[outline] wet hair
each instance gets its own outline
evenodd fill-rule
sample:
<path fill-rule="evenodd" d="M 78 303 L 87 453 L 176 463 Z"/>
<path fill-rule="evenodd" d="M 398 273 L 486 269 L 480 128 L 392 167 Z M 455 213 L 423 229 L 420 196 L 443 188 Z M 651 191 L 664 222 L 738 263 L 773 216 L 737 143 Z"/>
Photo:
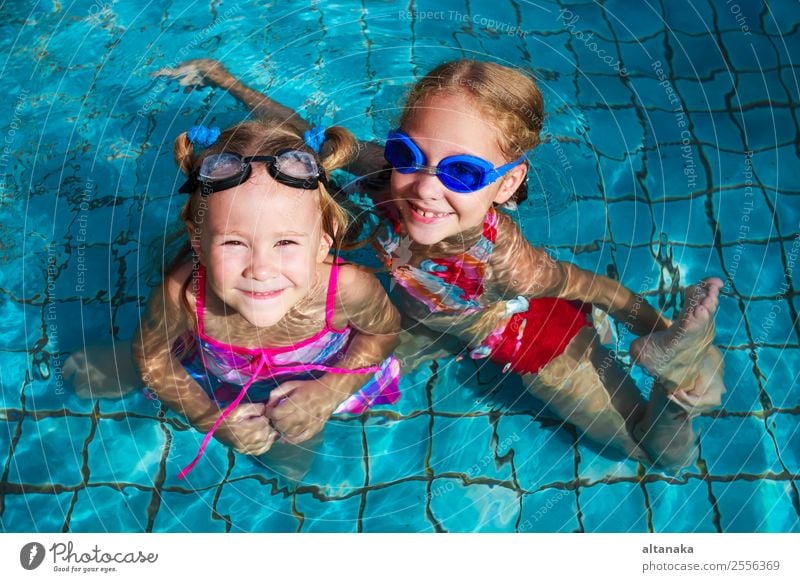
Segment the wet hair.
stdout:
<path fill-rule="evenodd" d="M 425 107 L 425 102 L 433 96 L 459 94 L 470 97 L 477 107 L 496 127 L 499 147 L 508 161 L 517 159 L 540 143 L 540 133 L 543 127 L 544 109 L 541 92 L 530 74 L 495 63 L 464 59 L 445 63 L 436 67 L 415 84 L 408 97 L 399 124 L 403 128 L 417 109 Z M 521 204 L 527 197 L 527 176 L 510 200 Z"/>
<path fill-rule="evenodd" d="M 179 135 L 174 142 L 173 151 L 176 163 L 186 176 L 199 169 L 206 156 L 223 152 L 237 153 L 241 156 L 273 155 L 284 150 L 304 151 L 314 155 L 327 178 L 335 170 L 344 167 L 355 154 L 357 142 L 350 132 L 340 127 L 330 127 L 325 130 L 325 140 L 324 155 L 320 156 L 310 149 L 304 140 L 302 131 L 290 123 L 277 123 L 264 120 L 254 120 L 243 122 L 223 131 L 213 145 L 197 154 L 186 132 Z M 333 249 L 350 248 L 347 243 L 353 230 L 347 211 L 333 198 L 339 194 L 334 185 L 332 193 L 320 182 L 318 188 L 318 197 L 322 218 L 322 230 L 333 240 Z M 203 211 L 206 196 L 202 194 L 199 186 L 190 194 L 181 211 L 181 221 L 190 222 L 198 229 L 203 221 L 197 219 Z M 187 261 L 193 252 L 187 240 L 167 268 L 165 274 L 171 272 Z M 184 291 L 189 282 L 184 283 Z"/>
<path fill-rule="evenodd" d="M 326 154 L 322 159 L 306 145 L 301 132 L 292 125 L 287 123 L 277 124 L 264 121 L 246 121 L 224 131 L 213 145 L 196 157 L 186 131 L 176 138 L 173 149 L 176 163 L 187 176 L 197 170 L 208 155 L 224 152 L 236 153 L 242 156 L 273 155 L 283 150 L 295 150 L 308 152 L 315 156 L 327 176 L 347 163 L 356 151 L 356 141 L 350 132 L 340 127 L 330 127 L 325 130 Z M 320 182 L 318 189 L 323 231 L 334 241 L 334 248 L 340 247 L 349 223 L 347 213 L 334 199 L 332 193 Z M 198 188 L 189 197 L 181 212 L 181 220 L 195 223 L 204 197 Z"/>

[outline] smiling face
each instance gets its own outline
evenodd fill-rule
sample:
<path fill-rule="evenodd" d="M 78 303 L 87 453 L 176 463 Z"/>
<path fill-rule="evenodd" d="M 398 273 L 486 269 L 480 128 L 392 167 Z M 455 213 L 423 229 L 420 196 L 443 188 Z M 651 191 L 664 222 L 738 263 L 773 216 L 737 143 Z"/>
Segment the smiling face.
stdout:
<path fill-rule="evenodd" d="M 501 178 L 480 190 L 467 194 L 456 193 L 446 188 L 436 176 L 421 172 L 402 174 L 396 171 L 392 172 L 391 183 L 392 197 L 400 211 L 409 236 L 417 243 L 431 245 L 471 228 L 481 225 L 487 212 L 493 203 L 502 204 L 512 196 L 526 175 L 526 164 L 519 164 Z M 504 157 L 498 143 L 498 130 L 486 118 L 467 95 L 457 93 L 428 97 L 413 113 L 401 129 L 410 136 L 424 154 L 427 166 L 436 166 L 442 159 L 459 154 L 468 154 L 489 161 L 495 168 L 511 161 Z"/>
<path fill-rule="evenodd" d="M 291 308 L 308 295 L 316 283 L 318 267 L 329 254 L 331 239 L 322 232 L 318 192 L 293 188 L 278 183 L 268 175 L 262 164 L 254 164 L 251 176 L 245 184 L 207 196 L 207 211 L 203 214 L 199 241 L 192 237 L 193 226 L 188 224 L 190 240 L 207 273 L 207 291 L 213 292 L 230 309 L 238 313 L 254 326 L 267 327 L 277 324 Z"/>

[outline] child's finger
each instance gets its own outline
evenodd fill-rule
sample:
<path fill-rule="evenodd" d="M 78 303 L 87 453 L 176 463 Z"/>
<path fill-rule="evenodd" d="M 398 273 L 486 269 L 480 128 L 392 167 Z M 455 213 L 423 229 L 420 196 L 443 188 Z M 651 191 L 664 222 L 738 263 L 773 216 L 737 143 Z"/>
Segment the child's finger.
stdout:
<path fill-rule="evenodd" d="M 270 392 L 269 399 L 267 405 L 269 407 L 275 407 L 282 401 L 286 399 L 297 389 L 297 385 L 292 382 L 286 382 L 277 387 Z"/>

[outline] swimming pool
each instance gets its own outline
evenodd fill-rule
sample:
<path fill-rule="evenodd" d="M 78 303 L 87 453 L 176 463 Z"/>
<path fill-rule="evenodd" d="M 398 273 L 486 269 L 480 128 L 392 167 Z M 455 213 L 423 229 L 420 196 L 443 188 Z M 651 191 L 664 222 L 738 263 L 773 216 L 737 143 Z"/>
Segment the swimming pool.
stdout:
<path fill-rule="evenodd" d="M 800 472 L 799 301 L 792 276 L 800 248 L 800 173 L 798 169 L 798 14 L 792 2 L 663 2 L 659 4 L 538 2 L 318 2 L 296 9 L 281 4 L 173 1 L 168 7 L 97 0 L 47 4 L 24 2 L 2 6 L 3 86 L 0 221 L 0 468 L 0 530 L 14 532 L 195 531 L 705 532 L 800 531 Z M 226 126 L 242 118 L 245 110 L 223 91 L 184 92 L 175 84 L 148 75 L 187 58 L 217 58 L 245 82 L 302 111 L 313 123 L 342 123 L 361 137 L 383 137 L 397 115 L 408 84 L 439 62 L 465 56 L 531 67 L 539 76 L 548 114 L 543 143 L 537 151 L 530 201 L 520 208 L 528 239 L 587 269 L 612 274 L 655 304 L 675 309 L 674 288 L 713 273 L 727 281 L 717 322 L 728 390 L 720 409 L 699 419 L 701 460 L 674 476 L 651 470 L 601 451 L 551 416 L 495 368 L 440 358 L 403 379 L 399 405 L 329 422 L 321 452 L 299 485 L 214 442 L 185 483 L 176 474 L 193 457 L 200 437 L 181 418 L 135 392 L 120 400 L 81 401 L 65 385 L 60 369 L 69 353 L 110 334 L 119 341 L 131 338 L 155 273 L 147 246 L 174 226 L 181 199 L 174 195 L 181 178 L 172 161 L 172 139 L 195 122 Z"/>

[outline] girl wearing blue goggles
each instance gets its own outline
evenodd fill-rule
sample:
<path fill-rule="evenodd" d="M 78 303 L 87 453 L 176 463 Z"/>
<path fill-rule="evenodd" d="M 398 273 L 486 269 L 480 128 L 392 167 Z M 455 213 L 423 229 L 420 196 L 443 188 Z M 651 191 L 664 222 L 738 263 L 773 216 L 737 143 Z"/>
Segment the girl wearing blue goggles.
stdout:
<path fill-rule="evenodd" d="M 395 170 L 402 174 L 409 174 L 420 171 L 437 176 L 443 185 L 455 193 L 468 194 L 490 185 L 526 159 L 524 155 L 513 161 L 495 168 L 491 163 L 479 157 L 464 154 L 443 158 L 436 167 L 426 165 L 425 155 L 413 140 L 406 134 L 397 129 L 389 132 L 384 152 L 385 159 Z"/>

